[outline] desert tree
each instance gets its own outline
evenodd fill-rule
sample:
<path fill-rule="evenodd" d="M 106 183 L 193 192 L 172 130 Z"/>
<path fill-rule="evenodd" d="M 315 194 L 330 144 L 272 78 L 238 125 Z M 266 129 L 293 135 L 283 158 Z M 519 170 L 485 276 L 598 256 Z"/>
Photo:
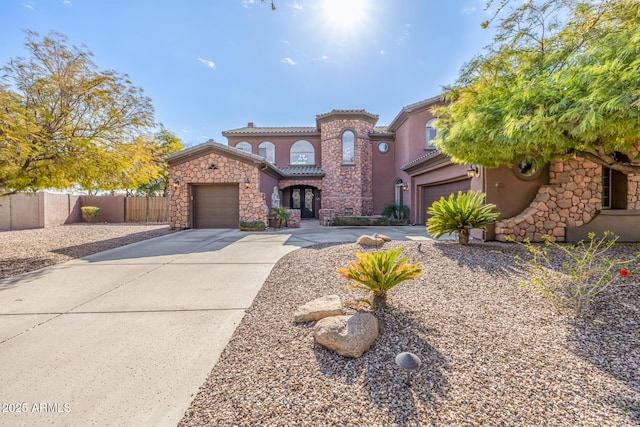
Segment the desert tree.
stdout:
<path fill-rule="evenodd" d="M 524 157 L 534 157 L 543 162 L 566 155 L 576 155 L 625 173 L 640 173 L 640 42 L 640 2 L 629 0 L 572 1 L 568 0 L 534 1 L 528 0 L 499 19 L 494 42 L 463 67 L 455 84 L 445 88 L 443 96 L 450 103 L 436 110 L 438 134 L 435 143 L 446 154 L 459 163 L 475 163 L 490 167 L 513 164 Z"/>
<path fill-rule="evenodd" d="M 0 76 L 0 194 L 9 194 L 19 191 L 34 191 L 45 188 L 67 188 L 78 184 L 108 189 L 116 185 L 116 177 L 126 175 L 131 178 L 131 171 L 140 171 L 144 174 L 152 174 L 156 164 L 156 147 L 152 140 L 144 136 L 153 125 L 153 109 L 150 99 L 130 81 L 127 75 L 111 70 L 99 70 L 92 60 L 92 53 L 84 47 L 68 46 L 65 35 L 53 32 L 42 37 L 28 30 L 25 45 L 28 56 L 9 59 Z"/>

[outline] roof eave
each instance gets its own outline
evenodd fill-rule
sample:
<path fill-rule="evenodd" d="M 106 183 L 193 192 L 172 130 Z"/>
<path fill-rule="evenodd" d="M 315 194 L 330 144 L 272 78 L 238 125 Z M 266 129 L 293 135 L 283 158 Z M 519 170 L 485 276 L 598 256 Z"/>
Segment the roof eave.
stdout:
<path fill-rule="evenodd" d="M 223 131 L 222 135 L 227 138 L 232 137 L 257 137 L 263 136 L 276 137 L 306 137 L 315 136 L 319 137 L 321 135 L 319 131 L 305 132 L 272 132 L 268 131 L 260 132 L 243 132 Z"/>
<path fill-rule="evenodd" d="M 443 102 L 441 95 L 438 95 L 431 98 L 412 104 L 403 107 L 396 117 L 392 121 L 388 126 L 388 130 L 393 132 L 397 131 L 400 126 L 406 121 L 410 114 L 427 109 L 438 103 Z"/>
<path fill-rule="evenodd" d="M 262 157 L 252 154 L 241 152 L 233 148 L 217 142 L 210 140 L 202 144 L 174 153 L 167 157 L 167 163 L 170 165 L 177 165 L 192 160 L 209 152 L 213 152 L 227 156 L 246 163 L 252 163 L 257 166 L 261 166 L 261 170 L 267 169 L 281 177 L 282 173 L 272 164 Z"/>
<path fill-rule="evenodd" d="M 414 175 L 418 172 L 427 167 L 444 164 L 448 164 L 452 163 L 450 158 L 446 155 L 442 153 L 438 152 L 421 160 L 416 162 L 415 160 L 407 163 L 401 166 L 401 170 L 402 170 L 410 175 Z"/>

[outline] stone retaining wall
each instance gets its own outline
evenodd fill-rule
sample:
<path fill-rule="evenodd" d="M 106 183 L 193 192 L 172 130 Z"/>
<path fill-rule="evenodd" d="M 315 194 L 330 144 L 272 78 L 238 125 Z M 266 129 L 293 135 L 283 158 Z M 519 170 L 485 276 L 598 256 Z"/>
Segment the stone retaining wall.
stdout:
<path fill-rule="evenodd" d="M 564 161 L 558 160 L 551 163 L 549 173 L 549 184 L 540 187 L 536 196 L 530 206 L 517 216 L 503 220 L 497 223 L 495 229 L 497 240 L 505 241 L 508 235 L 517 241 L 528 239 L 534 242 L 543 241 L 543 235 L 549 235 L 553 241 L 565 242 L 567 227 L 579 227 L 591 221 L 595 217 L 597 211 L 602 209 L 602 166 L 578 157 Z M 628 175 L 628 204 L 627 209 L 640 209 L 640 175 Z"/>

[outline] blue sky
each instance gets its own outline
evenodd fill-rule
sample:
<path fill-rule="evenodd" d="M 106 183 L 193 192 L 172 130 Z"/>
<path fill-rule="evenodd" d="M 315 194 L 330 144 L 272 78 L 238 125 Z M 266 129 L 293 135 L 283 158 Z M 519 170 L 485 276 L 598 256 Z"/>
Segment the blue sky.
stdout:
<path fill-rule="evenodd" d="M 491 41 L 492 31 L 480 29 L 480 23 L 488 17 L 483 0 L 276 0 L 277 11 L 256 0 L 0 0 L 0 64 L 5 65 L 10 58 L 24 55 L 24 29 L 34 30 L 43 35 L 52 30 L 68 35 L 70 44 L 84 45 L 94 53 L 94 61 L 102 69 L 112 69 L 128 74 L 135 85 L 143 88 L 155 106 L 155 118 L 190 146 L 211 139 L 226 143 L 221 131 L 245 126 L 250 120 L 260 126 L 314 126 L 316 115 L 335 109 L 362 108 L 380 116 L 379 125 L 387 125 L 404 106 L 439 94 L 442 86 L 454 82 L 461 66 Z"/>

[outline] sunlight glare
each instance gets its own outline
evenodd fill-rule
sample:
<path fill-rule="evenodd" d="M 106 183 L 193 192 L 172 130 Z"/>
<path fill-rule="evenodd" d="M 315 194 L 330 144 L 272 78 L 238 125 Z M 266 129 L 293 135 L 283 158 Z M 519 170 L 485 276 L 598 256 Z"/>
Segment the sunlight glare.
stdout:
<path fill-rule="evenodd" d="M 365 23 L 367 19 L 369 0 L 324 0 L 323 5 L 323 14 L 329 28 L 335 33 L 353 33 L 359 31 Z"/>

